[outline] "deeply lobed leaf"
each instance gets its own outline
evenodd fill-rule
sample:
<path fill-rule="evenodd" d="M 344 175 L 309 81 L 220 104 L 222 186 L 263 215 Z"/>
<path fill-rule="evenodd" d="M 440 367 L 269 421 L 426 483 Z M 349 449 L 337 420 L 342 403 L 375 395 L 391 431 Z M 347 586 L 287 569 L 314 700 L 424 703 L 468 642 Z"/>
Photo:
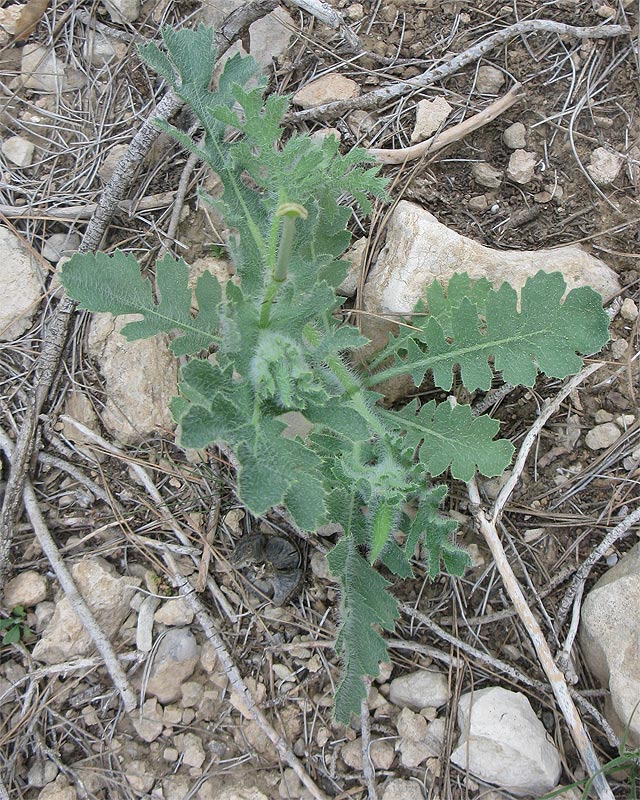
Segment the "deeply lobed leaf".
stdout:
<path fill-rule="evenodd" d="M 388 659 L 385 642 L 374 626 L 390 631 L 394 629 L 395 620 L 399 615 L 397 602 L 386 590 L 389 584 L 359 553 L 352 537 L 345 537 L 327 555 L 332 574 L 340 581 L 342 588 L 341 613 L 341 624 L 336 643 L 336 650 L 343 656 L 343 674 L 336 693 L 335 717 L 348 725 L 351 713 L 359 716 L 361 701 L 367 697 L 362 678 L 366 675 L 374 677 L 379 674 L 379 663 Z"/>
<path fill-rule="evenodd" d="M 516 385 L 532 386 L 539 370 L 552 377 L 563 378 L 578 371 L 583 363 L 579 354 L 588 355 L 601 349 L 608 339 L 608 320 L 599 295 L 589 287 L 573 288 L 562 301 L 567 286 L 561 274 L 540 272 L 528 279 L 521 292 L 520 311 L 516 291 L 505 282 L 497 291 L 484 284 L 470 296 L 456 291 L 446 298 L 434 285 L 427 293 L 434 301 L 436 316 L 427 315 L 414 321 L 414 329 L 393 339 L 375 364 L 396 353 L 396 365 L 372 376 L 367 383 L 372 385 L 400 374 L 409 373 L 418 387 L 427 373 L 431 370 L 436 385 L 446 390 L 451 388 L 455 366 L 459 366 L 462 382 L 470 391 L 490 389 L 493 374 L 490 364 L 491 359 L 506 382 Z"/>
<path fill-rule="evenodd" d="M 188 284 L 188 267 L 182 259 L 175 259 L 168 255 L 157 263 L 156 279 L 159 298 L 158 302 L 154 301 L 150 279 L 142 277 L 138 263 L 133 256 L 117 251 L 110 255 L 99 252 L 95 254 L 75 254 L 62 267 L 61 282 L 80 307 L 95 312 L 109 312 L 115 315 L 140 314 L 143 320 L 128 322 L 122 329 L 122 334 L 131 340 L 145 338 L 160 333 L 179 333 L 169 346 L 176 355 L 192 354 L 207 348 L 219 340 L 218 333 L 219 309 L 222 297 L 221 287 L 211 273 L 205 272 L 198 280 L 195 293 L 200 308 L 195 315 L 191 310 L 193 296 Z"/>

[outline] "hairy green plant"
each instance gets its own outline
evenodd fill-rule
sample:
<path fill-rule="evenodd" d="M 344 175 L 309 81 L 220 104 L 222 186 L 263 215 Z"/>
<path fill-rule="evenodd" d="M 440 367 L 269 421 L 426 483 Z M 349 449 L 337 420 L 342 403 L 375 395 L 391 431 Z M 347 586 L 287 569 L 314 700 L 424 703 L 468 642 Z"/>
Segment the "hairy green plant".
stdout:
<path fill-rule="evenodd" d="M 429 482 L 449 469 L 454 478 L 467 481 L 476 473 L 498 477 L 509 463 L 514 449 L 508 440 L 494 440 L 500 424 L 487 416 L 473 417 L 470 406 L 413 402 L 398 412 L 380 408 L 374 386 L 389 377 L 409 372 L 417 386 L 429 370 L 437 386 L 450 389 L 456 364 L 468 389 L 488 389 L 495 369 L 511 382 L 531 386 L 539 369 L 559 379 L 580 368 L 582 355 L 598 351 L 607 339 L 607 320 L 598 295 L 588 288 L 573 289 L 562 302 L 565 286 L 560 275 L 540 273 L 526 283 L 518 310 L 516 292 L 506 284 L 496 291 L 485 280 L 473 285 L 465 275 L 452 280 L 446 293 L 437 283 L 427 289 L 428 314 L 420 325 L 391 338 L 373 367 L 393 358 L 395 363 L 373 375 L 357 375 L 347 357 L 368 342 L 354 327 L 339 323 L 337 289 L 347 272 L 341 257 L 349 243 L 350 209 L 338 201 L 349 196 L 368 214 L 371 196 L 385 199 L 385 182 L 360 148 L 341 155 L 334 137 L 318 142 L 299 134 L 284 139 L 281 124 L 289 99 L 265 94 L 253 59 L 236 56 L 227 61 L 215 89 L 209 89 L 216 58 L 211 29 L 194 30 L 163 30 L 168 56 L 152 43 L 140 49 L 145 59 L 195 111 L 205 132 L 201 147 L 164 121 L 157 124 L 213 168 L 224 186 L 221 200 L 207 199 L 222 214 L 231 233 L 228 249 L 237 276 L 223 285 L 207 271 L 195 283 L 195 314 L 187 264 L 168 255 L 157 262 L 154 283 L 142 276 L 135 257 L 121 253 L 74 256 L 62 269 L 62 283 L 83 309 L 141 316 L 121 330 L 130 340 L 168 332 L 175 356 L 189 356 L 172 409 L 184 447 L 203 448 L 218 441 L 233 449 L 237 459 L 238 495 L 254 515 L 284 504 L 300 529 L 313 530 L 323 523 L 339 522 L 345 533 L 329 555 L 329 567 L 341 586 L 341 623 L 336 646 L 343 659 L 343 676 L 336 694 L 336 717 L 346 722 L 365 696 L 363 676 L 375 676 L 388 654 L 380 631 L 392 631 L 399 610 L 378 565 L 405 579 L 413 575 L 411 561 L 423 541 L 428 575 L 435 578 L 443 564 L 449 574 L 461 575 L 470 559 L 452 539 L 457 524 L 439 511 L 447 493 L 445 486 Z M 284 436 L 286 411 L 302 414 L 311 428 L 305 438 Z"/>
<path fill-rule="evenodd" d="M 23 606 L 15 606 L 12 610 L 9 617 L 0 620 L 0 631 L 4 631 L 1 644 L 5 645 L 17 643 L 32 636 L 32 632 L 30 628 L 26 623 L 26 612 Z"/>

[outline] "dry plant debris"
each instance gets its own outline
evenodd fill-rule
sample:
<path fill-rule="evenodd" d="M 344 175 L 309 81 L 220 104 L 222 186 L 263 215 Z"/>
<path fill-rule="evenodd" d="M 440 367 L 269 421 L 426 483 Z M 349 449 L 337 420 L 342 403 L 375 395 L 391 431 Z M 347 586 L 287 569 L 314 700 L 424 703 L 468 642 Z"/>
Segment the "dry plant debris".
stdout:
<path fill-rule="evenodd" d="M 348 77 L 360 87 L 359 96 L 336 106 L 294 113 L 289 124 L 316 133 L 333 126 L 346 149 L 358 142 L 385 156 L 395 195 L 421 204 L 448 226 L 488 246 L 512 251 L 579 243 L 617 271 L 622 288 L 608 351 L 572 386 L 546 385 L 476 398 L 502 420 L 505 432 L 529 458 L 516 464 L 507 486 L 479 485 L 454 500 L 475 565 L 462 580 L 415 580 L 404 585 L 403 615 L 393 645 L 393 668 L 373 682 L 359 731 L 332 722 L 329 701 L 338 665 L 331 662 L 337 595 L 322 558 L 332 532 L 320 531 L 304 543 L 308 569 L 303 593 L 289 606 L 275 608 L 247 590 L 230 563 L 237 539 L 258 523 L 268 532 L 296 536 L 287 519 L 250 520 L 234 498 L 233 466 L 226 453 L 182 453 L 167 430 L 122 448 L 100 433 L 107 396 L 102 376 L 86 353 L 86 323 L 59 294 L 54 263 L 66 248 L 118 247 L 153 258 L 164 245 L 192 261 L 224 245 L 223 232 L 199 202 L 196 186 L 215 192 L 214 181 L 149 124 L 154 111 L 173 116 L 180 105 L 136 58 L 135 44 L 158 36 L 159 26 L 211 18 L 208 4 L 163 1 L 94 9 L 79 4 L 41 7 L 27 19 L 18 3 L 3 6 L 0 222 L 32 257 L 39 283 L 27 328 L 0 344 L 0 404 L 5 495 L 0 531 L 13 576 L 28 575 L 4 599 L 28 597 L 27 624 L 36 634 L 2 646 L 0 669 L 0 798 L 149 797 L 480 798 L 489 788 L 448 760 L 457 743 L 457 701 L 471 689 L 498 685 L 525 694 L 563 755 L 565 782 L 581 778 L 586 767 L 559 709 L 566 702 L 573 723 L 583 725 L 601 764 L 615 757 L 620 734 L 607 723 L 603 692 L 583 665 L 576 637 L 583 592 L 637 540 L 640 451 L 638 403 L 638 241 L 640 161 L 637 46 L 624 31 L 638 25 L 637 10 L 628 2 L 609 7 L 589 0 L 509 6 L 491 2 L 290 4 L 291 40 L 270 66 L 270 91 L 290 94 L 324 75 Z M 140 586 L 118 634 L 108 641 L 91 595 L 75 602 L 99 649 L 56 663 L 36 662 L 30 654 L 59 603 L 57 584 L 73 599 L 67 576 L 85 559 L 98 557 Z M 393 680 L 431 667 L 445 677 L 447 702 L 401 715 Z M 193 666 L 171 701 L 143 694 L 159 673 L 162 641 L 170 635 L 193 654 Z M 454 111 L 409 165 L 417 102 L 443 97 Z M 228 38 L 249 45 L 245 24 L 272 12 L 276 2 L 259 2 L 238 10 L 225 26 Z M 361 281 L 385 236 L 381 218 L 355 220 L 354 234 L 369 237 Z M 414 738 L 423 721 L 441 731 L 439 757 L 417 753 Z M 619 772 L 596 786 L 600 797 L 629 798 L 630 780 Z M 204 548 L 210 561 L 203 595 L 193 594 L 187 579 L 197 580 Z M 515 606 L 499 564 L 503 555 L 523 593 Z M 472 523 L 491 529 L 492 555 Z M 185 608 L 165 598 L 184 592 Z M 609 439 L 590 435 L 608 425 Z M 193 121 L 185 114 L 178 122 L 187 131 Z M 42 577 L 51 581 L 42 600 Z M 152 650 L 139 646 L 151 634 Z"/>

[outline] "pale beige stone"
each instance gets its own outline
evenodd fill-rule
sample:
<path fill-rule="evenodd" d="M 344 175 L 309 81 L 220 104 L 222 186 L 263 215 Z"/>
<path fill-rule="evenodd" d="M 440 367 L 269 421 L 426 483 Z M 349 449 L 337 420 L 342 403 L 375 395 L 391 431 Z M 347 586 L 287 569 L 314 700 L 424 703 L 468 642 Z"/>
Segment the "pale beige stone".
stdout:
<path fill-rule="evenodd" d="M 336 73 L 331 73 L 316 79 L 307 84 L 294 95 L 292 99 L 293 104 L 306 109 L 334 101 L 353 98 L 360 94 L 360 86 L 351 79 Z"/>

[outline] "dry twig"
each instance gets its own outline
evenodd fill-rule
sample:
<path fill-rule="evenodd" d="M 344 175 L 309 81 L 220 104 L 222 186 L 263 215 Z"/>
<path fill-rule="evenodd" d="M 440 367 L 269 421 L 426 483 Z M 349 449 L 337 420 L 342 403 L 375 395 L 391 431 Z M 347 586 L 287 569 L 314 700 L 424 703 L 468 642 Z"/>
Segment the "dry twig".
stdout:
<path fill-rule="evenodd" d="M 475 478 L 467 484 L 472 510 L 478 526 L 490 549 L 508 594 L 522 621 L 533 644 L 579 753 L 601 800 L 614 800 L 614 796 L 601 769 L 598 758 L 572 698 L 565 677 L 555 663 L 551 651 L 540 626 L 527 603 L 521 588 L 503 549 L 497 530 L 497 523 L 522 473 L 529 452 L 546 421 L 555 413 L 565 398 L 590 375 L 600 368 L 602 364 L 592 364 L 584 369 L 567 383 L 554 399 L 548 402 L 524 440 L 515 463 L 512 475 L 499 494 L 489 514 L 482 507 L 479 490 Z"/>
<path fill-rule="evenodd" d="M 461 140 L 472 132 L 490 123 L 516 103 L 522 96 L 522 84 L 515 84 L 504 96 L 491 103 L 487 108 L 456 125 L 426 140 L 405 148 L 391 149 L 385 149 L 371 148 L 367 150 L 368 154 L 381 164 L 401 164 L 418 159 L 429 153 L 434 153 L 448 146 L 453 143 Z"/>
<path fill-rule="evenodd" d="M 286 117 L 287 121 L 298 122 L 320 119 L 330 120 L 356 109 L 371 109 L 387 103 L 413 91 L 423 89 L 456 73 L 461 69 L 478 60 L 492 50 L 520 36 L 530 33 L 547 32 L 584 39 L 608 38 L 622 36 L 630 33 L 630 27 L 618 25 L 610 25 L 579 27 L 548 20 L 528 20 L 511 25 L 479 42 L 440 66 L 432 68 L 417 76 L 405 81 L 392 83 L 382 88 L 354 98 L 332 102 L 300 111 L 291 113 Z"/>
<path fill-rule="evenodd" d="M 64 562 L 42 516 L 36 495 L 30 483 L 27 479 L 23 487 L 24 504 L 36 537 L 49 561 L 63 590 L 73 609 L 89 634 L 102 658 L 108 672 L 123 701 L 125 710 L 129 712 L 136 708 L 137 704 L 136 696 L 109 640 L 96 621 L 86 602 L 78 590 L 73 579 Z M 0 445 L 8 459 L 12 457 L 14 446 L 4 431 L 0 430 Z"/>

